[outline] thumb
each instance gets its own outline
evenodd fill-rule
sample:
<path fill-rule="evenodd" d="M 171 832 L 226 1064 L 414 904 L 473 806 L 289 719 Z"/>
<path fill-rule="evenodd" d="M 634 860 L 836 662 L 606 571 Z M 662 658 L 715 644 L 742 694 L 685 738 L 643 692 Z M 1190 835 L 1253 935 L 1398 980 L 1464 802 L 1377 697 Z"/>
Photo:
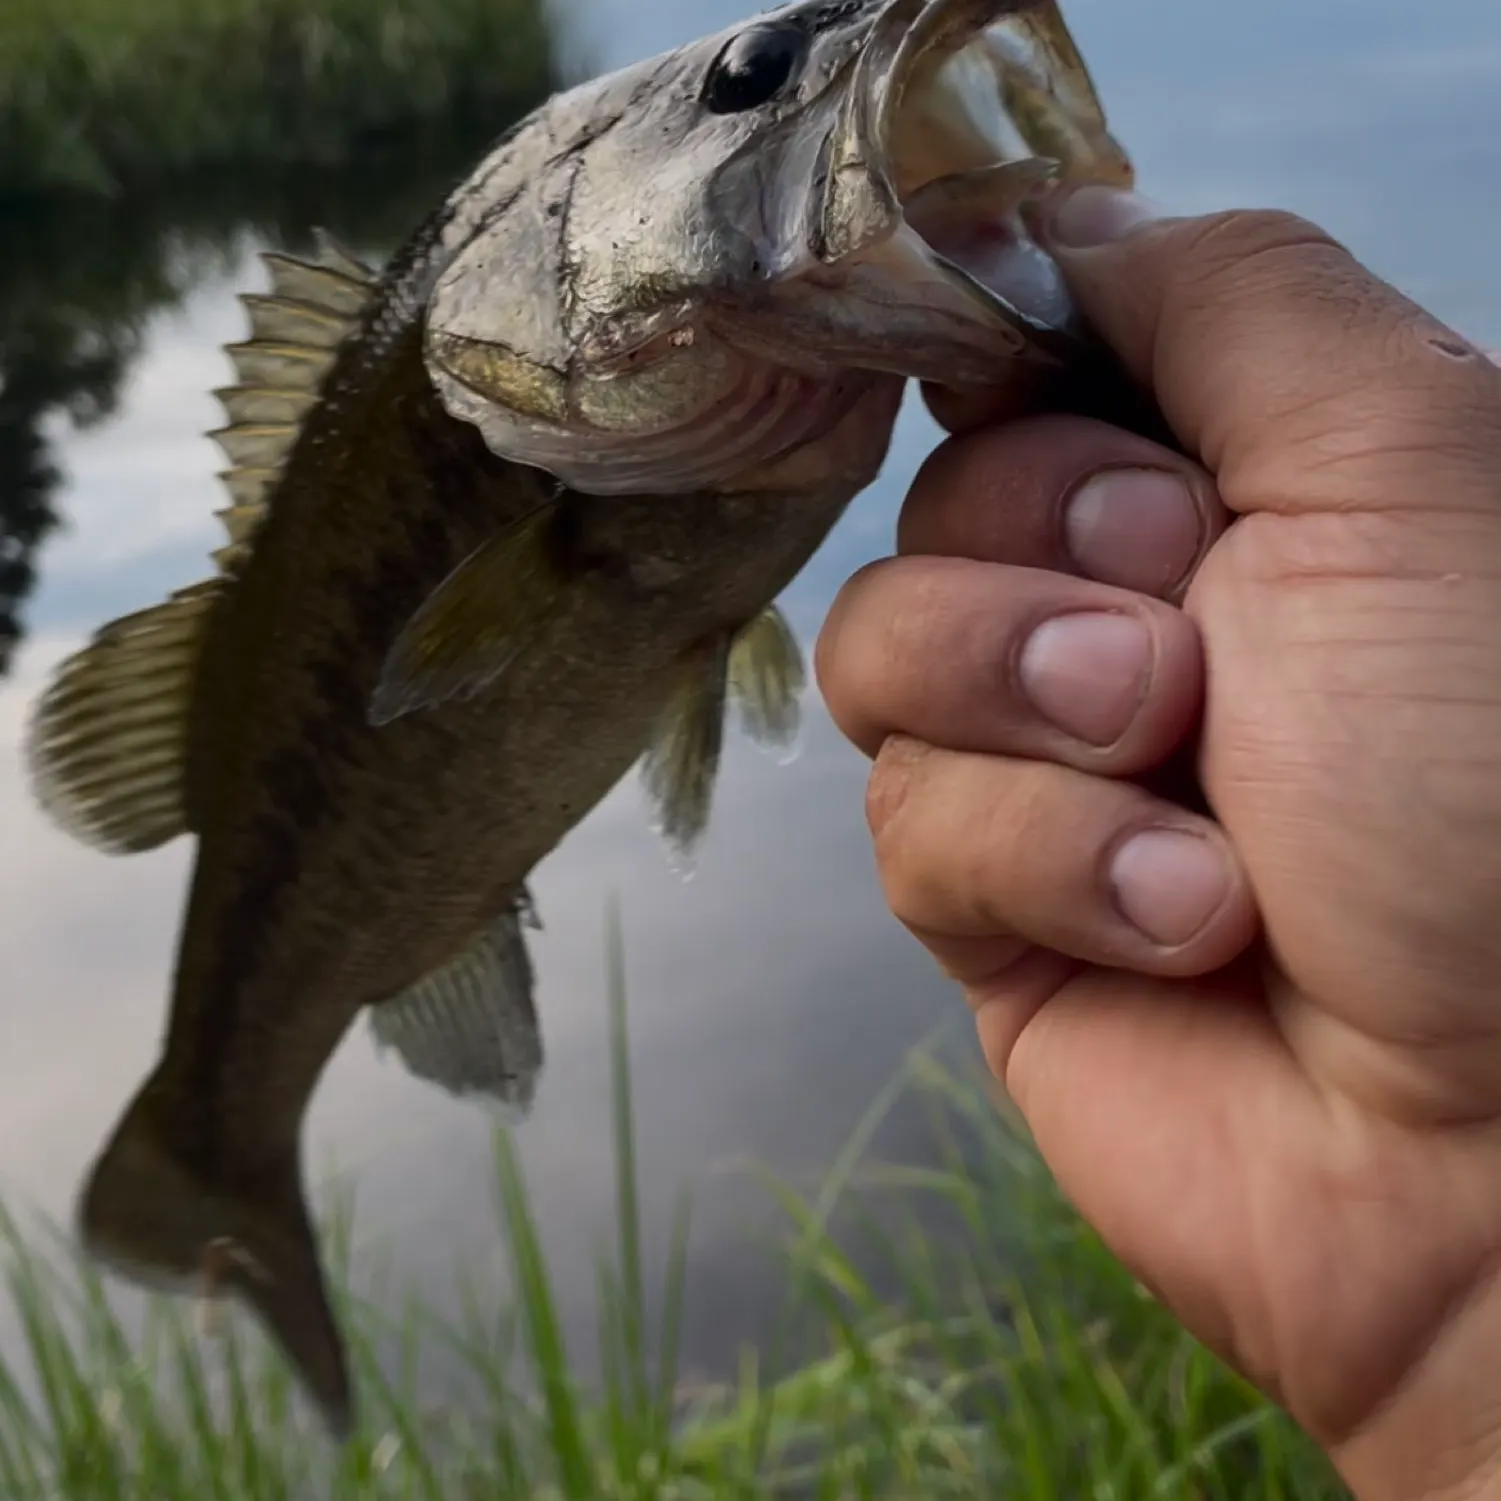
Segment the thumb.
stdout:
<path fill-rule="evenodd" d="M 1321 229 L 1291 214 L 1243 210 L 1198 218 L 1166 218 L 1134 194 L 1091 185 L 1055 194 L 1038 229 L 1044 243 L 1060 265 L 1083 314 L 1137 382 L 1148 389 L 1179 441 L 1218 475 L 1227 502 L 1235 509 L 1317 510 L 1337 493 L 1342 507 L 1388 508 L 1411 470 L 1406 503 L 1445 496 L 1444 460 L 1483 472 L 1492 491 L 1501 451 L 1501 374 L 1482 351 L 1377 277 Z M 1315 494 L 1298 479 L 1314 471 L 1322 475 Z"/>

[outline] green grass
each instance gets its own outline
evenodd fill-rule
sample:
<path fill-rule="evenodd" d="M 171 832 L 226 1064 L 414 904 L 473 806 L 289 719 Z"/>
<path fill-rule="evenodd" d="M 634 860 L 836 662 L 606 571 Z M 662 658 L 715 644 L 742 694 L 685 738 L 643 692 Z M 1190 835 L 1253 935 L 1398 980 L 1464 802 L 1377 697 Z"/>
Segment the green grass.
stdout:
<path fill-rule="evenodd" d="M 496 1141 L 496 1197 L 516 1291 L 515 1308 L 494 1311 L 470 1288 L 460 1323 L 445 1327 L 412 1303 L 397 1317 L 377 1310 L 397 1300 L 340 1298 L 362 1381 L 363 1429 L 345 1449 L 334 1450 L 304 1419 L 283 1366 L 237 1321 L 206 1341 L 180 1303 L 151 1302 L 142 1332 L 130 1332 L 97 1278 L 58 1246 L 0 1225 L 9 1297 L 24 1326 L 24 1348 L 0 1365 L 0 1501 L 291 1501 L 295 1498 L 560 1498 L 836 1498 L 1231 1501 L 1344 1497 L 1320 1456 L 1286 1419 L 1185 1335 L 1134 1283 L 1064 1203 L 1036 1157 L 994 1107 L 985 1089 L 918 1053 L 811 1198 L 772 1183 L 787 1224 L 788 1317 L 718 1390 L 685 1393 L 674 1361 L 687 1265 L 687 1209 L 674 1223 L 670 1253 L 655 1275 L 643 1264 L 618 941 L 611 944 L 618 1218 L 614 1252 L 599 1274 L 601 1378 L 587 1384 L 569 1362 L 557 1303 L 515 1149 L 503 1133 Z M 941 1146 L 935 1161 L 905 1169 L 869 1161 L 867 1142 L 899 1094 L 923 1102 Z M 425 1411 L 419 1395 L 422 1357 L 439 1349 L 463 1360 L 476 1399 L 463 1410 Z M 822 1351 L 806 1364 L 774 1375 L 778 1333 L 817 1325 Z M 898 1225 L 837 1237 L 830 1228 L 836 1207 L 860 1222 L 872 1197 L 899 1206 Z M 348 1206 L 332 1222 L 333 1260 L 348 1287 Z M 882 1300 L 873 1289 L 872 1259 L 899 1274 L 900 1297 Z"/>
<path fill-rule="evenodd" d="M 65 189 L 117 192 L 148 182 L 219 168 L 360 160 L 373 138 L 430 120 L 450 126 L 456 115 L 479 116 L 499 129 L 558 84 L 552 38 L 542 0 L 6 0 L 0 8 L 0 197 Z"/>

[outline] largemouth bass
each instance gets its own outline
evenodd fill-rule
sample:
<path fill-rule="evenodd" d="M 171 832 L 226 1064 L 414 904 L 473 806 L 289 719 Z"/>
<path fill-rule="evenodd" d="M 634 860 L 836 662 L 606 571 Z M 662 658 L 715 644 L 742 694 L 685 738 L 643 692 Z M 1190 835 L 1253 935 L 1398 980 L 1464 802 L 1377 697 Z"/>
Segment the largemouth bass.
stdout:
<path fill-rule="evenodd" d="M 529 873 L 637 762 L 669 841 L 689 847 L 706 825 L 727 712 L 772 741 L 793 730 L 804 668 L 775 601 L 883 463 L 905 382 L 1042 381 L 1068 372 L 1087 346 L 1055 268 L 1027 234 L 1021 209 L 1055 177 L 1125 183 L 1132 175 L 1054 0 L 806 0 L 557 96 L 508 133 L 377 276 L 326 239 L 312 261 L 271 255 L 272 292 L 247 298 L 253 336 L 229 349 L 239 380 L 224 393 L 228 539 L 214 577 L 105 628 L 62 668 L 38 705 L 29 752 L 40 801 L 65 828 L 106 851 L 137 852 L 190 833 L 197 843 L 162 1053 L 91 1170 L 77 1214 L 86 1250 L 138 1281 L 244 1299 L 283 1348 L 336 1432 L 352 1424 L 352 1386 L 304 1197 L 300 1127 L 321 1072 L 358 1014 L 426 1080 L 524 1107 L 542 1058 L 524 932 Z"/>

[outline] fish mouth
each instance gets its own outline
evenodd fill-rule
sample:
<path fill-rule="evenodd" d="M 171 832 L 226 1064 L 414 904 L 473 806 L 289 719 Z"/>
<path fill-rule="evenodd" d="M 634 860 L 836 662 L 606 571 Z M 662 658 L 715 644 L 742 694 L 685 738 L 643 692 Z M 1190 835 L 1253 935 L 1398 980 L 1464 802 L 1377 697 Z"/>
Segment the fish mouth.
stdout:
<path fill-rule="evenodd" d="M 1053 0 L 892 0 L 873 23 L 829 143 L 822 196 L 812 234 L 814 256 L 825 267 L 839 267 L 889 314 L 894 298 L 928 319 L 922 339 L 908 340 L 891 368 L 918 379 L 993 380 L 998 355 L 1065 365 L 1079 349 L 1083 335 L 1059 270 L 1029 233 L 1023 211 L 1062 180 L 1130 187 L 1135 178 L 1130 158 L 1110 132 L 1091 78 Z"/>
<path fill-rule="evenodd" d="M 477 427 L 493 451 L 590 494 L 683 493 L 711 486 L 819 485 L 875 472 L 906 380 L 952 385 L 1056 385 L 1061 401 L 1091 389 L 1103 357 L 1072 305 L 1059 268 L 1029 232 L 1023 211 L 1057 180 L 1129 185 L 1134 177 L 1054 0 L 801 0 L 774 13 L 777 27 L 802 33 L 802 73 L 761 108 L 666 117 L 685 157 L 634 207 L 618 191 L 661 145 L 602 128 L 567 155 L 566 186 L 546 211 L 566 202 L 570 243 L 539 298 L 496 297 L 504 266 L 539 256 L 541 213 L 507 214 L 508 198 L 447 264 L 428 302 L 424 355 L 445 410 Z M 713 37 L 674 64 L 696 79 L 723 42 Z"/>

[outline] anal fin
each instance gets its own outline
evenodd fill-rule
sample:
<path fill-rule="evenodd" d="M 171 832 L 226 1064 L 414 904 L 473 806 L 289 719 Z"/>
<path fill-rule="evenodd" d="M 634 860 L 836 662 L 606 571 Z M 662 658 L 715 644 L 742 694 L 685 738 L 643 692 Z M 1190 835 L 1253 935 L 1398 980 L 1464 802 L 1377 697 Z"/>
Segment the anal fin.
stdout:
<path fill-rule="evenodd" d="M 524 924 L 535 926 L 529 895 L 523 892 L 517 903 L 492 923 L 468 949 L 403 993 L 370 1007 L 370 1028 L 379 1047 L 396 1051 L 410 1072 L 456 1096 L 481 1095 L 519 1115 L 529 1109 L 544 1057 L 534 1001 L 534 974 L 522 929 Z"/>

